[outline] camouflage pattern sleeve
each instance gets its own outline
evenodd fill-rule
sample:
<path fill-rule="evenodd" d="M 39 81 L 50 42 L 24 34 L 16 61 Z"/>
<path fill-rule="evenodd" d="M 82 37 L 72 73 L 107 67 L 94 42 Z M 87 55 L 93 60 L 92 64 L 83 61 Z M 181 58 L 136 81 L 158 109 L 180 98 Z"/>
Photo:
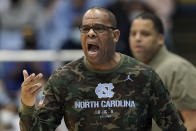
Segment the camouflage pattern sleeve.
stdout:
<path fill-rule="evenodd" d="M 60 74 L 57 69 L 57 72 L 52 75 L 47 83 L 47 85 L 44 90 L 43 97 L 43 98 L 35 109 L 29 109 L 23 105 L 20 107 L 24 108 L 20 110 L 20 127 L 22 131 L 54 131 L 61 122 L 61 121 L 63 117 L 63 105 L 61 93 L 62 92 L 60 88 L 58 87 L 62 86 L 62 83 L 65 84 L 67 83 L 66 80 L 62 80 Z M 29 111 L 28 112 L 28 113 L 25 112 Z"/>
<path fill-rule="evenodd" d="M 31 114 L 33 114 L 35 108 L 36 107 L 32 106 L 33 107 L 25 106 L 22 102 L 21 100 L 20 110 L 19 108 L 20 123 L 19 121 L 20 126 L 20 130 L 23 131 L 30 131 L 30 127 L 32 127 L 32 118 Z"/>
<path fill-rule="evenodd" d="M 156 122 L 159 127 L 165 131 L 186 131 L 186 128 L 185 128 L 181 119 L 172 101 L 168 91 L 163 84 L 158 75 L 154 72 L 153 71 L 151 80 L 153 85 L 150 87 L 152 87 L 151 94 L 152 94 L 150 99 L 151 107 L 150 105 L 151 109 L 153 118 Z"/>

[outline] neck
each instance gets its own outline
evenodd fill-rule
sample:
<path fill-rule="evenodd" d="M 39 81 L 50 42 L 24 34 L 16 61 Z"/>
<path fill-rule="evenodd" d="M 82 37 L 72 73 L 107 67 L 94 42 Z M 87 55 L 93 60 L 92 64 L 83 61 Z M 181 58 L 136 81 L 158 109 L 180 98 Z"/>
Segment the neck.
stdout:
<path fill-rule="evenodd" d="M 150 60 L 146 61 L 142 61 L 143 63 L 148 65 L 150 62 Z"/>
<path fill-rule="evenodd" d="M 115 53 L 111 59 L 106 62 L 99 64 L 90 63 L 88 60 L 88 65 L 92 68 L 96 70 L 108 70 L 114 68 L 120 61 L 121 57 L 119 53 Z"/>
<path fill-rule="evenodd" d="M 148 65 L 154 58 L 156 56 L 163 46 L 164 45 L 160 45 L 159 48 L 158 47 L 155 51 L 151 52 L 153 53 L 151 54 L 147 57 L 143 59 L 139 60 L 142 62 L 143 62 L 143 63 Z"/>

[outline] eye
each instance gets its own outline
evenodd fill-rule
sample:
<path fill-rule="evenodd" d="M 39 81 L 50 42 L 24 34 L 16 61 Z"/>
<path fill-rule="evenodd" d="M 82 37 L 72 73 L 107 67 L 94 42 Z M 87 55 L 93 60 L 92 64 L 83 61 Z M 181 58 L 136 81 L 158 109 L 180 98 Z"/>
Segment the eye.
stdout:
<path fill-rule="evenodd" d="M 102 32 L 106 29 L 104 27 L 100 25 L 97 25 L 93 27 L 94 30 L 98 32 Z"/>
<path fill-rule="evenodd" d="M 136 32 L 135 31 L 131 31 L 131 36 L 135 36 L 136 34 Z"/>
<path fill-rule="evenodd" d="M 151 34 L 149 32 L 145 31 L 144 31 L 140 33 L 144 36 L 149 36 Z"/>
<path fill-rule="evenodd" d="M 90 29 L 90 27 L 86 26 L 84 26 L 81 28 L 83 32 L 88 32 Z"/>

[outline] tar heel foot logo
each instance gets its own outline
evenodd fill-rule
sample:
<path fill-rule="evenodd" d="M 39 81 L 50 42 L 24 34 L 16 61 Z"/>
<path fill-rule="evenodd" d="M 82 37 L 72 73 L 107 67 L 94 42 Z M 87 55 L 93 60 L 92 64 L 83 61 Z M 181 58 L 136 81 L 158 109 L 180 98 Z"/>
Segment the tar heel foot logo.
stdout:
<path fill-rule="evenodd" d="M 98 98 L 112 98 L 114 96 L 114 92 L 112 90 L 114 87 L 112 83 L 105 83 L 103 84 L 99 83 L 95 90 L 96 95 L 97 93 Z"/>

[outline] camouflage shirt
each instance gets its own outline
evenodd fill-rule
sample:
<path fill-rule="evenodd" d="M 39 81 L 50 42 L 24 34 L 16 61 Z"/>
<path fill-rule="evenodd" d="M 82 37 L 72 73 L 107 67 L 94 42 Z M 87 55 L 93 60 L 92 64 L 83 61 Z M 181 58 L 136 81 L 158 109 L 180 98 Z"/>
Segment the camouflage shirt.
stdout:
<path fill-rule="evenodd" d="M 121 54 L 121 59 L 117 66 L 111 70 L 103 71 L 94 70 L 88 66 L 85 57 L 70 63 L 57 70 L 50 78 L 44 90 L 44 96 L 43 103 L 37 107 L 28 107 L 22 104 L 20 110 L 20 126 L 22 131 L 32 130 L 35 131 L 54 131 L 60 123 L 62 118 L 64 118 L 66 125 L 70 131 L 106 131 L 110 130 L 115 131 L 151 131 L 152 117 L 164 131 L 185 131 L 186 129 L 178 115 L 167 90 L 156 73 L 152 69 L 125 55 Z"/>

